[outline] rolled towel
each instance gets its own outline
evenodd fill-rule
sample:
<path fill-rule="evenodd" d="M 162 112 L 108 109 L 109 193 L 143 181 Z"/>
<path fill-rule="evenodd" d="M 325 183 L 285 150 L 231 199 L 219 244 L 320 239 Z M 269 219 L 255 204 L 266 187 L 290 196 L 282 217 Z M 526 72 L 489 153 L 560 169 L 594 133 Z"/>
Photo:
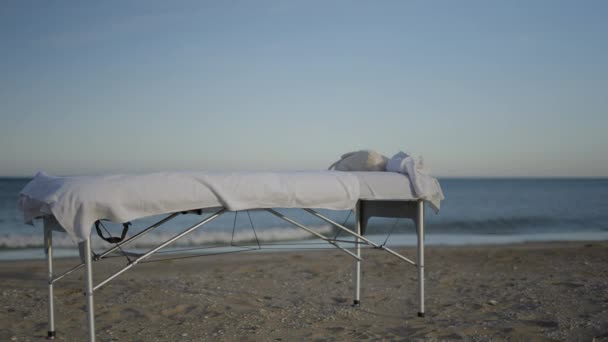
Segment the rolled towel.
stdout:
<path fill-rule="evenodd" d="M 390 172 L 396 172 L 408 175 L 412 185 L 414 192 L 417 197 L 429 202 L 429 203 L 436 213 L 440 210 L 440 203 L 444 198 L 443 192 L 437 179 L 427 174 L 421 158 L 418 163 L 414 158 L 401 151 L 394 155 L 387 163 L 386 170 Z"/>
<path fill-rule="evenodd" d="M 341 156 L 341 159 L 333 163 L 328 169 L 334 169 L 338 171 L 385 171 L 388 158 L 377 152 L 369 150 L 362 150 L 347 153 Z"/>

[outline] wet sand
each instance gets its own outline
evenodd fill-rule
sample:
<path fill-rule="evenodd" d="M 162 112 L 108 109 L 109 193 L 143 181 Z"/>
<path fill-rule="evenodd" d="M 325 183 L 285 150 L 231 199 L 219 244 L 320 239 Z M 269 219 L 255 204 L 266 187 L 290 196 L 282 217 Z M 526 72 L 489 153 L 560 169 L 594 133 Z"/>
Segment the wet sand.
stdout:
<path fill-rule="evenodd" d="M 229 254 L 138 265 L 95 293 L 96 329 L 98 341 L 202 341 L 206 340 L 265 341 L 315 340 L 319 341 L 382 340 L 491 340 L 540 341 L 548 340 L 581 341 L 608 340 L 608 242 L 541 243 L 499 246 L 427 247 L 426 280 L 426 318 L 417 318 L 416 268 L 378 250 L 364 250 L 361 308 L 352 308 L 352 258 L 338 251 L 309 251 Z M 0 341 L 43 341 L 47 330 L 46 264 L 41 260 L 0 263 Z M 86 341 L 86 319 L 82 272 L 78 272 L 56 283 L 56 320 L 57 340 Z M 126 262 L 120 257 L 96 263 L 94 277 L 96 284 Z M 54 265 L 61 270 L 75 263 L 75 259 L 59 259 Z M 403 253 L 415 257 L 415 249 L 399 248 Z"/>

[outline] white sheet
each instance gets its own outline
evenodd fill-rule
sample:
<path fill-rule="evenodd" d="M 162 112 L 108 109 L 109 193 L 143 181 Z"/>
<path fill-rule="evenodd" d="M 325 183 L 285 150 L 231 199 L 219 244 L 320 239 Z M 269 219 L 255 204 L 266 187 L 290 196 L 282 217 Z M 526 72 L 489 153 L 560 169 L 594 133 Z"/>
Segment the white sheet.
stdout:
<path fill-rule="evenodd" d="M 279 173 L 275 172 L 235 173 L 173 172 L 139 175 L 126 175 L 71 177 L 53 177 L 41 172 L 21 191 L 18 205 L 23 212 L 25 221 L 29 223 L 36 217 L 52 214 L 71 237 L 80 242 L 86 240 L 94 222 L 100 219 L 106 219 L 116 222 L 125 222 L 148 216 L 203 208 L 224 207 L 230 211 L 264 208 L 282 207 L 287 208 L 320 208 L 341 210 L 353 208 L 359 198 L 359 182 L 355 175 L 343 172 L 325 172 L 301 172 Z"/>
<path fill-rule="evenodd" d="M 389 172 L 354 172 L 320 171 L 316 172 L 269 172 L 243 173 L 168 172 L 139 175 L 126 175 L 71 177 L 56 177 L 40 173 L 21 191 L 18 204 L 24 215 L 24 220 L 30 224 L 34 218 L 52 214 L 71 237 L 78 242 L 84 241 L 89 235 L 94 222 L 102 218 L 121 223 L 149 216 L 205 208 L 224 207 L 230 211 L 269 208 L 317 208 L 339 210 L 351 210 L 358 200 L 413 200 L 417 198 L 408 177 L 402 174 Z"/>
<path fill-rule="evenodd" d="M 360 199 L 365 200 L 415 200 L 418 198 L 415 194 L 411 183 L 407 176 L 399 173 L 390 172 L 386 172 L 350 172 L 358 177 L 360 190 Z"/>
<path fill-rule="evenodd" d="M 399 152 L 392 157 L 387 163 L 386 168 L 387 171 L 401 173 L 409 177 L 412 187 L 416 196 L 428 202 L 437 214 L 440 208 L 440 204 L 444 197 L 443 193 L 437 179 L 427 174 L 422 163 L 417 162 L 414 158 L 403 152 Z"/>

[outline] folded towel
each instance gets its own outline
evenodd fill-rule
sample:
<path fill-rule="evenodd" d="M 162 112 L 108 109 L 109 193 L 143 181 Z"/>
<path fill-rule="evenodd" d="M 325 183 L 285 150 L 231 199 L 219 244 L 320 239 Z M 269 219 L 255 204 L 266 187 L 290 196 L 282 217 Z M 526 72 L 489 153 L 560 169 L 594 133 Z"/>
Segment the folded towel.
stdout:
<path fill-rule="evenodd" d="M 332 169 L 333 168 L 338 171 L 385 171 L 386 165 L 388 158 L 377 152 L 368 150 L 363 150 L 359 151 L 351 152 L 341 155 L 341 159 L 333 163 L 328 169 Z"/>
<path fill-rule="evenodd" d="M 417 197 L 429 202 L 429 203 L 436 213 L 440 210 L 440 203 L 444 198 L 442 190 L 437 179 L 427 174 L 424 168 L 423 160 L 415 161 L 414 158 L 403 152 L 399 152 L 389 159 L 386 165 L 386 170 L 390 172 L 396 172 L 408 175 L 415 193 Z"/>

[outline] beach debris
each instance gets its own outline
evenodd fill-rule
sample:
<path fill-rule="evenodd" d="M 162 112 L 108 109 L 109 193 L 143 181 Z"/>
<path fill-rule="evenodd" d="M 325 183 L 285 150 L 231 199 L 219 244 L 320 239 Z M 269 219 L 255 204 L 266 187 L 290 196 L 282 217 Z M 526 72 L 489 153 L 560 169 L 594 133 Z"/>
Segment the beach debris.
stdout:
<path fill-rule="evenodd" d="M 487 303 L 490 305 L 494 306 L 498 304 L 498 303 L 497 301 L 492 299 L 493 300 L 489 300 Z"/>

